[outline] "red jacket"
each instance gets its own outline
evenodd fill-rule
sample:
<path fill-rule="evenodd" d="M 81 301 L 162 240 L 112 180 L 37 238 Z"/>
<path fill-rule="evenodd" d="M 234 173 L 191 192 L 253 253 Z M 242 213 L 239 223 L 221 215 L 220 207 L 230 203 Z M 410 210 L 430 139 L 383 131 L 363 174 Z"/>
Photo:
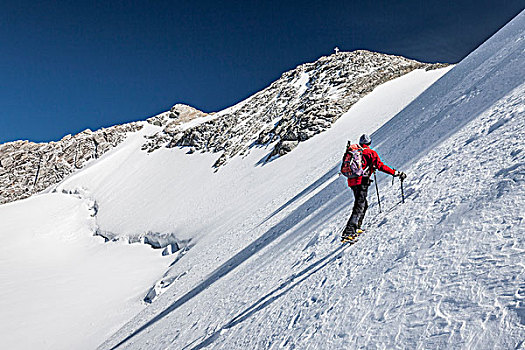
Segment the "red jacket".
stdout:
<path fill-rule="evenodd" d="M 376 151 L 372 150 L 368 145 L 360 145 L 364 149 L 362 154 L 363 156 L 363 168 L 370 166 L 370 174 L 367 178 L 374 173 L 376 169 L 391 175 L 394 175 L 395 171 L 383 163 L 380 159 Z M 365 176 L 354 178 L 348 178 L 348 186 L 355 186 L 361 184 Z"/>

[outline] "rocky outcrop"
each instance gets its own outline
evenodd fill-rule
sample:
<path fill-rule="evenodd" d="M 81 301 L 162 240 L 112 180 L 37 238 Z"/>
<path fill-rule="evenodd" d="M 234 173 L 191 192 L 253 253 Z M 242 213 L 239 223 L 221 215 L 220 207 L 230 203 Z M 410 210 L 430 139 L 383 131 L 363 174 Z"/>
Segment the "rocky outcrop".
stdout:
<path fill-rule="evenodd" d="M 176 104 L 169 111 L 147 119 L 147 123 L 161 127 L 163 127 L 162 131 L 146 137 L 149 140 L 143 145 L 142 149 L 151 152 L 159 148 L 163 145 L 170 141 L 172 137 L 180 132 L 181 128 L 187 127 L 189 122 L 197 118 L 203 118 L 209 116 L 209 115 L 190 106 L 182 104 Z"/>
<path fill-rule="evenodd" d="M 220 167 L 231 157 L 245 154 L 253 147 L 275 144 L 268 157 L 281 156 L 291 151 L 300 143 L 327 129 L 356 102 L 379 85 L 408 73 L 416 69 L 434 69 L 447 66 L 443 64 L 427 64 L 401 57 L 360 50 L 352 52 L 342 52 L 322 58 L 313 63 L 307 63 L 283 74 L 281 78 L 265 89 L 233 107 L 217 113 L 213 118 L 190 127 L 172 124 L 161 132 L 152 136 L 144 146 L 144 150 L 152 151 L 162 146 L 171 147 L 189 147 L 189 154 L 194 151 L 222 153 L 213 166 Z"/>
<path fill-rule="evenodd" d="M 0 204 L 26 198 L 59 182 L 65 177 L 77 169 L 82 168 L 87 161 L 97 158 L 116 146 L 125 139 L 127 133 L 139 130 L 142 126 L 138 123 L 130 123 L 101 129 L 94 132 L 88 129 L 76 135 L 67 135 L 57 142 L 41 143 L 36 143 L 25 141 L 16 141 L 0 145 Z"/>

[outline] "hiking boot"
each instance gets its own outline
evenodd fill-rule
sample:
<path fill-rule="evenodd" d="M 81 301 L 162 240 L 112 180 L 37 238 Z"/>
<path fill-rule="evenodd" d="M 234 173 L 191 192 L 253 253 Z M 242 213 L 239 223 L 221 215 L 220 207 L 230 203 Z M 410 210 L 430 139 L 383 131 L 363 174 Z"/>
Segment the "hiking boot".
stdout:
<path fill-rule="evenodd" d="M 356 236 L 356 228 L 353 226 L 347 226 L 344 230 L 342 234 L 342 238 L 350 238 L 354 236 Z"/>

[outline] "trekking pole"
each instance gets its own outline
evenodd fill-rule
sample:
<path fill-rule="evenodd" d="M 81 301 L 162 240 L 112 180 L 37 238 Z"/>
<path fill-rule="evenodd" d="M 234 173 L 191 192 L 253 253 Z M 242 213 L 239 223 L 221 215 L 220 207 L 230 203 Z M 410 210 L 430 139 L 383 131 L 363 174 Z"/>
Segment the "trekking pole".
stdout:
<path fill-rule="evenodd" d="M 380 198 L 378 190 L 378 186 L 377 181 L 376 174 L 374 171 L 374 179 L 376 190 L 378 200 L 379 210 L 380 214 L 382 212 L 381 207 Z"/>
<path fill-rule="evenodd" d="M 402 202 L 403 203 L 405 203 L 405 200 L 403 186 L 403 179 L 400 179 L 401 185 Z"/>

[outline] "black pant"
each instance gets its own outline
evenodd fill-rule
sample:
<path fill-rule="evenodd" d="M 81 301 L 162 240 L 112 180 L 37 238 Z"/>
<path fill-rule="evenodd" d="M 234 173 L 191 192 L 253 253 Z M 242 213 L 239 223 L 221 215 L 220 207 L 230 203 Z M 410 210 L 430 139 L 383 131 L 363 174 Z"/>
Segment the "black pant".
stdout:
<path fill-rule="evenodd" d="M 356 229 L 361 228 L 362 223 L 366 212 L 368 208 L 367 195 L 369 184 L 369 182 L 363 179 L 363 183 L 359 185 L 353 186 L 351 188 L 354 194 L 354 204 L 351 216 L 347 223 L 346 230 L 352 230 L 354 233 Z"/>

